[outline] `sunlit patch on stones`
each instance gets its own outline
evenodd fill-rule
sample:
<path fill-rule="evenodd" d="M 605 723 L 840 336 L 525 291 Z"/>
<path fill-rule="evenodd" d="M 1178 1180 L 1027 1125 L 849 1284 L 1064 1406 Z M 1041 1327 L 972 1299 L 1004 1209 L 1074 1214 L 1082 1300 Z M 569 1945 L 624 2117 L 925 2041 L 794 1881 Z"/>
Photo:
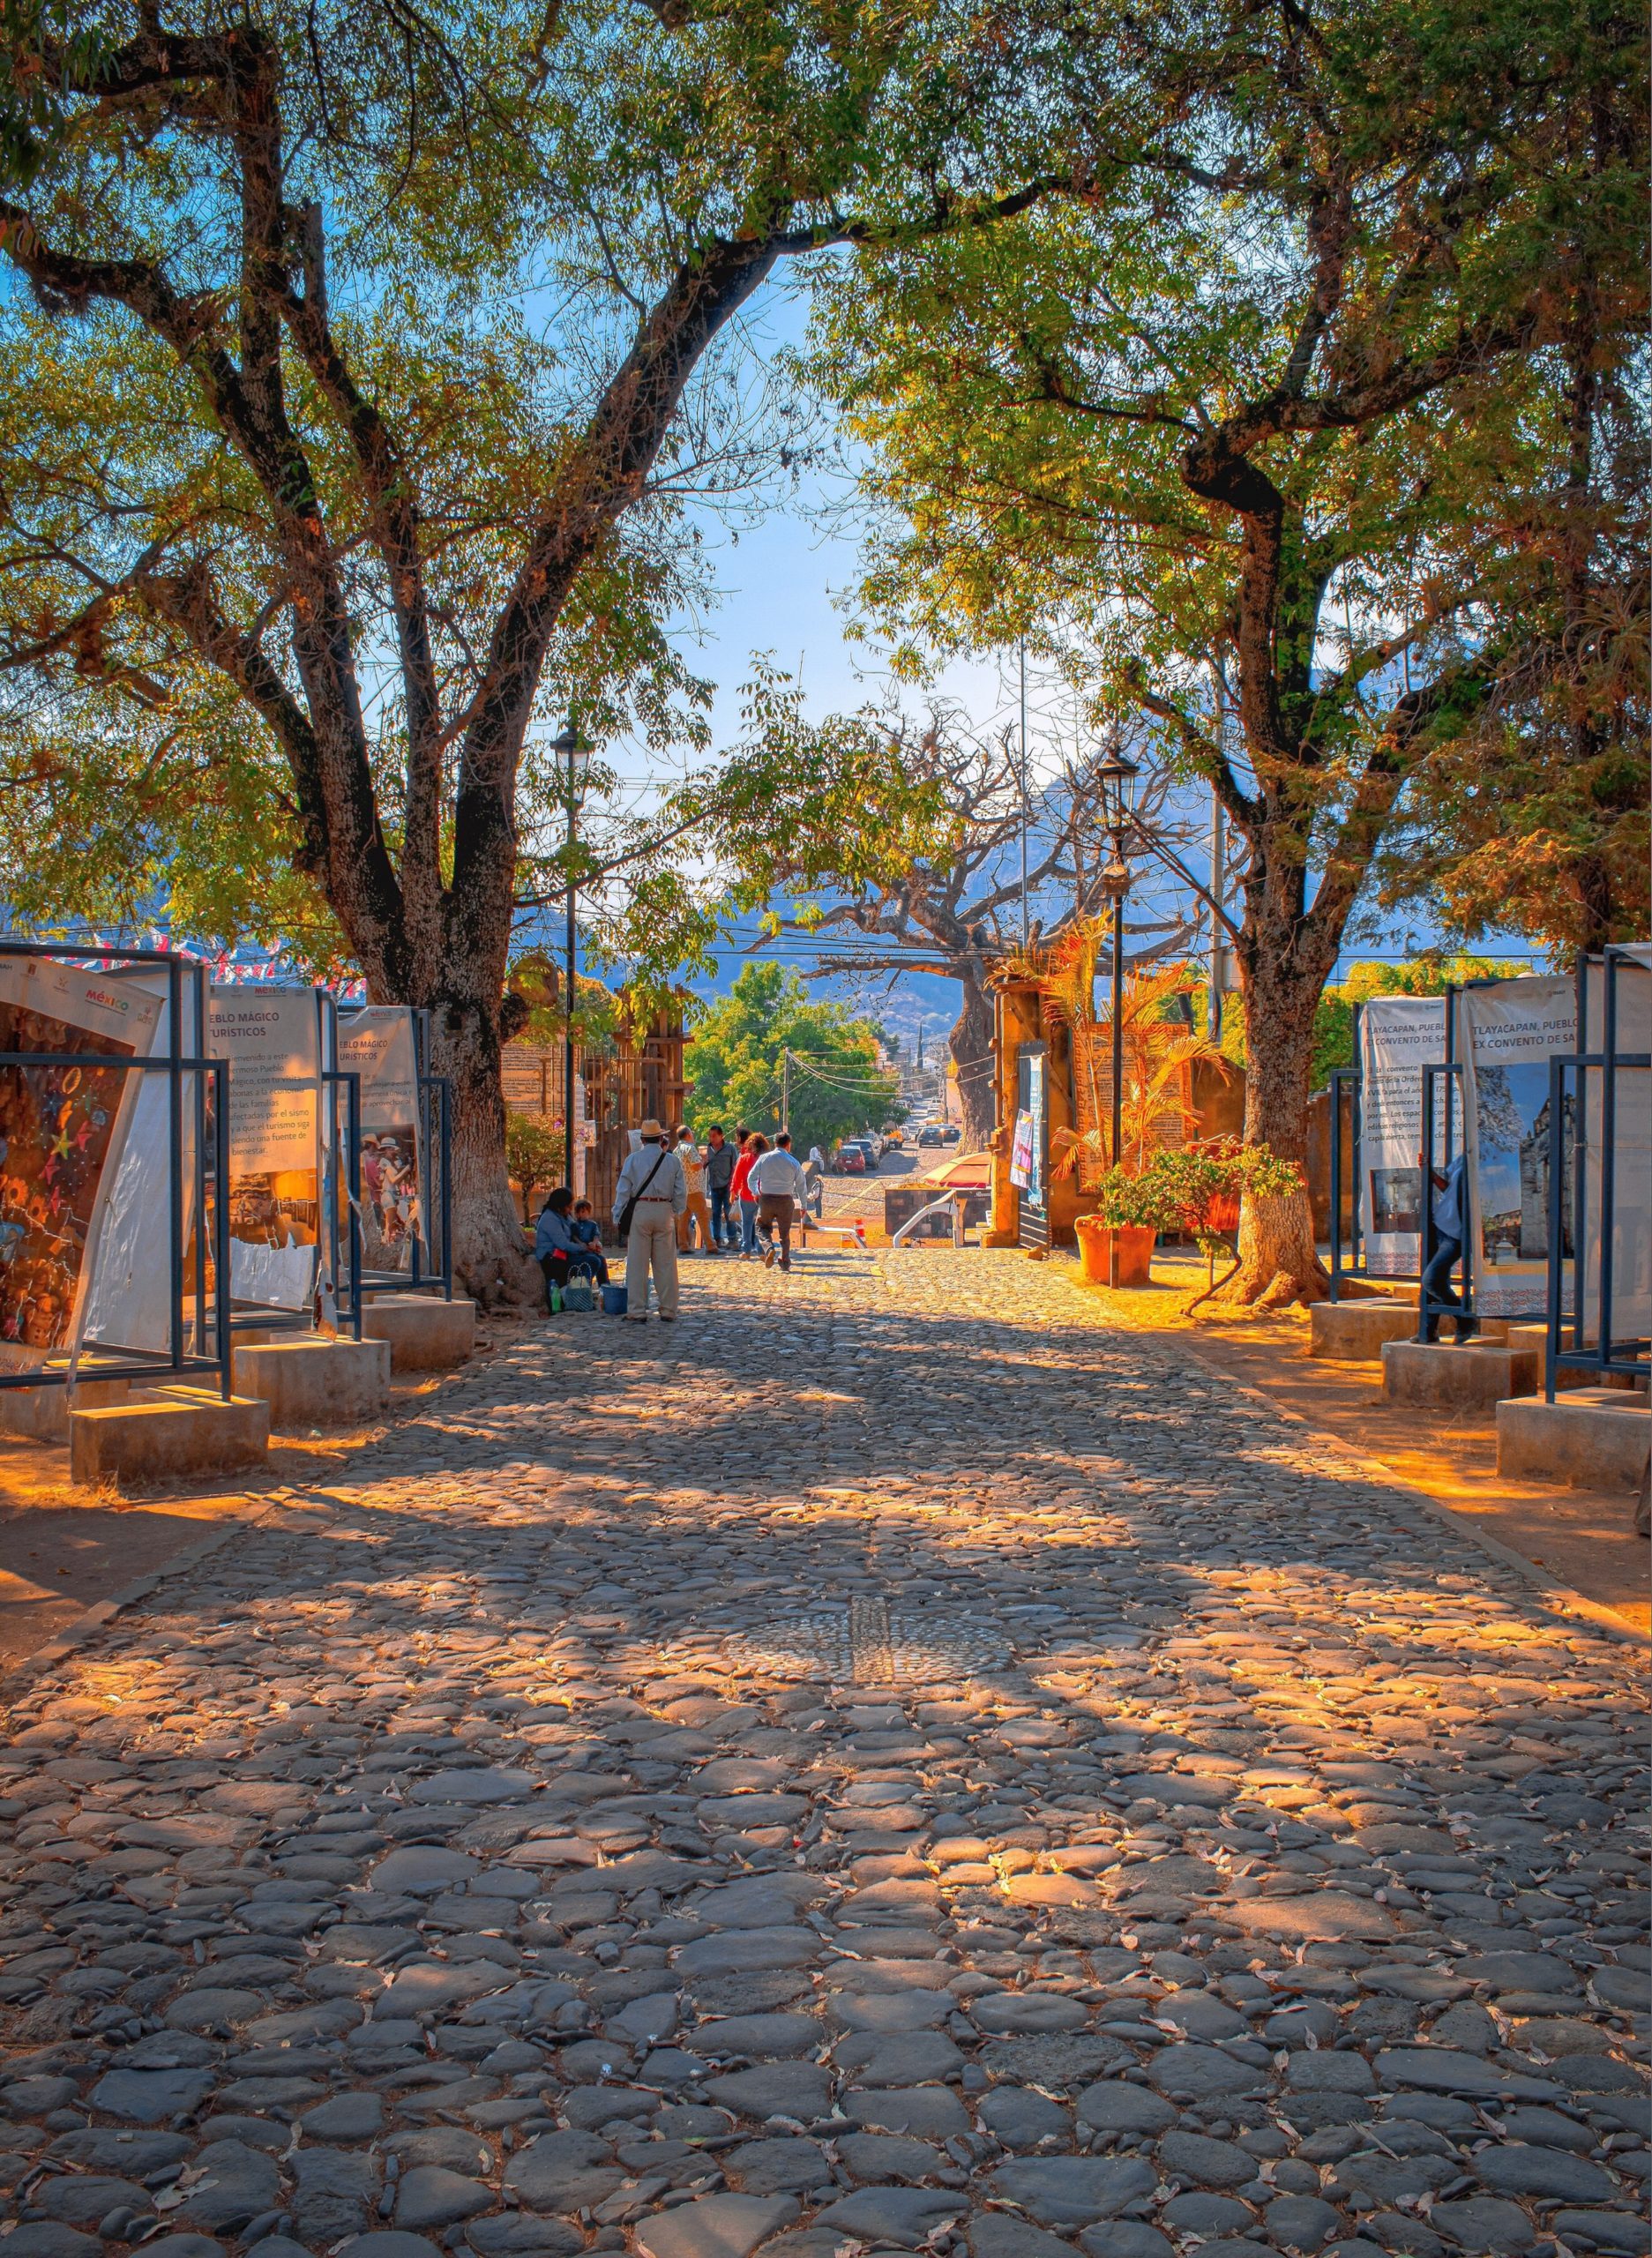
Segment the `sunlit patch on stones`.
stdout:
<path fill-rule="evenodd" d="M 946 1611 L 893 1605 L 878 1596 L 856 1597 L 776 1618 L 759 1630 L 726 1633 L 721 1644 L 731 1667 L 778 1679 L 824 1679 L 842 1685 L 895 1686 L 956 1680 L 1007 1665 L 1010 1649 L 997 1626 L 985 1618 Z"/>

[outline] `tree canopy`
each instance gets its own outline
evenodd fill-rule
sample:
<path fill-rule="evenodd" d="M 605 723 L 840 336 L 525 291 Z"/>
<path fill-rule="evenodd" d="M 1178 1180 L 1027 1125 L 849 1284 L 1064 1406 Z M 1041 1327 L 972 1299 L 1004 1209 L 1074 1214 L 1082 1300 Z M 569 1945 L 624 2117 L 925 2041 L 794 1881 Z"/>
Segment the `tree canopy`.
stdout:
<path fill-rule="evenodd" d="M 1629 871 L 1645 792 L 1626 783 L 1625 753 L 1641 725 L 1633 655 L 1603 663 L 1606 592 L 1630 526 L 1623 468 L 1644 451 L 1645 71 L 1640 26 L 1611 0 L 1252 6 L 1249 0 L 1167 0 L 1072 34 L 1060 68 L 1093 168 L 1087 194 L 1042 201 L 989 228 L 857 258 L 847 287 L 823 303 L 811 369 L 868 452 L 867 488 L 883 509 L 865 586 L 872 614 L 908 637 L 910 661 L 1027 638 L 1063 659 L 1103 708 L 1150 715 L 1171 759 L 1216 792 L 1247 858 L 1231 939 L 1252 1009 L 1248 1133 L 1288 1159 L 1304 1155 L 1314 1006 L 1394 824 L 1424 810 L 1477 734 L 1469 772 L 1491 795 L 1503 740 L 1581 698 L 1545 688 L 1590 674 L 1586 729 L 1554 737 L 1529 793 L 1566 804 L 1550 853 L 1578 900 L 1577 937 L 1594 946 L 1638 914 L 1611 886 Z M 1295 1246 L 1250 1249 L 1240 1290 L 1267 1290 L 1280 1271 L 1310 1289 L 1314 1268 L 1304 1203 Z M 1453 823 L 1437 808 L 1427 886 L 1446 896 Z"/>
<path fill-rule="evenodd" d="M 3 126 L 12 186 L 0 200 L 0 247 L 15 282 L 0 304 L 0 660 L 11 684 L 0 868 L 25 914 L 168 908 L 198 931 L 278 932 L 358 966 L 374 998 L 426 1005 L 458 1098 L 455 1170 L 461 1260 L 482 1271 L 518 1245 L 505 1183 L 497 1024 L 523 856 L 554 856 L 557 771 L 535 729 L 577 707 L 585 733 L 704 742 L 704 696 L 664 631 L 700 572 L 685 504 L 747 476 L 740 382 L 721 383 L 717 343 L 780 264 L 832 243 L 955 226 L 1040 186 L 1001 185 L 1018 156 L 1016 58 L 955 0 L 902 11 L 771 0 L 701 9 L 686 0 L 365 11 L 330 0 L 224 15 L 208 0 L 132 12 L 115 0 L 83 11 L 71 44 L 54 7 L 18 0 Z"/>

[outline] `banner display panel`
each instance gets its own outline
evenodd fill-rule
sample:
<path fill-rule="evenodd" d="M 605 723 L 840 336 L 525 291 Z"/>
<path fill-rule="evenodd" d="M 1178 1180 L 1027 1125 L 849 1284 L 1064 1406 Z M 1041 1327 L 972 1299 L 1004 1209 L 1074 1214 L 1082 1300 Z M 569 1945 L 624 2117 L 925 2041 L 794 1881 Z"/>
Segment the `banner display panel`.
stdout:
<path fill-rule="evenodd" d="M 363 1262 L 369 1270 L 410 1271 L 414 1244 L 423 1237 L 425 1170 L 412 1011 L 406 1006 L 370 1006 L 340 1018 L 338 1039 L 339 1067 L 360 1074 L 360 1100 Z"/>
<path fill-rule="evenodd" d="M 0 1368 L 30 1370 L 81 1335 L 95 1248 L 107 1196 L 143 1077 L 117 1069 L 71 1066 L 0 1069 Z M 161 998 L 132 983 L 48 957 L 0 957 L 0 1050 L 147 1056 L 161 1017 Z"/>
<path fill-rule="evenodd" d="M 1564 1213 L 1570 1216 L 1571 1100 L 1562 1125 L 1550 1122 L 1550 1058 L 1574 1051 L 1576 1035 L 1576 992 L 1571 976 L 1538 976 L 1484 983 L 1459 992 L 1456 1050 L 1463 1067 L 1473 1256 L 1473 1297 L 1476 1312 L 1486 1317 L 1542 1315 L 1546 1306 L 1550 1168 L 1554 1159 L 1566 1170 Z"/>
<path fill-rule="evenodd" d="M 1611 1212 L 1611 1336 L 1618 1343 L 1632 1342 L 1652 1334 L 1652 1071 L 1616 1066 L 1612 1112 L 1614 1146 Z M 1600 1341 L 1604 1077 L 1599 1070 L 1589 1070 L 1585 1076 L 1585 1144 L 1587 1155 L 1581 1280 L 1583 1339 L 1591 1347 Z M 1652 1055 L 1652 950 L 1638 946 L 1617 955 L 1614 1057 Z M 1598 1056 L 1606 1044 L 1604 968 L 1592 964 L 1587 968 L 1585 1051 Z"/>
<path fill-rule="evenodd" d="M 319 1023 L 315 992 L 214 985 L 211 992 L 209 1031 L 210 1054 L 229 1060 L 228 1151 L 231 1297 L 292 1311 L 308 1308 L 314 1292 L 319 1224 Z"/>
<path fill-rule="evenodd" d="M 171 1294 L 170 1234 L 174 1227 L 170 1157 L 173 1103 L 170 1076 L 152 1072 L 131 1079 L 138 1081 L 117 1164 L 110 1177 L 86 1304 L 82 1340 L 88 1348 L 161 1354 L 169 1351 Z M 197 1076 L 182 1077 L 183 1213 L 175 1220 L 180 1246 L 190 1245 L 194 1226 Z M 171 1050 L 170 999 L 162 992 L 149 1056 L 164 1056 Z M 185 1025 L 180 1050 L 186 1055 L 198 1055 L 198 1036 L 191 1033 L 193 988 L 187 981 L 183 987 Z"/>
<path fill-rule="evenodd" d="M 1446 1009 L 1445 998 L 1379 998 L 1365 1004 L 1360 1012 L 1360 1230 L 1364 1242 L 1364 1268 L 1372 1276 L 1411 1277 L 1420 1275 L 1422 1237 L 1423 1068 L 1445 1062 Z M 1436 1082 L 1436 1151 L 1443 1150 L 1446 1106 L 1443 1088 Z"/>

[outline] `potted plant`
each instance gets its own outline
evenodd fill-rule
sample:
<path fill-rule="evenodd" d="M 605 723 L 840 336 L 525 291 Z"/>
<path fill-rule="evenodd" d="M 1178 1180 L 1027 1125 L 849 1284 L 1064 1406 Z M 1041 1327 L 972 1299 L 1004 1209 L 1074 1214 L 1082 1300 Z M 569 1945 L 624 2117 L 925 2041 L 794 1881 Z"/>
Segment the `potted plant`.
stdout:
<path fill-rule="evenodd" d="M 1160 1230 L 1177 1228 L 1177 1210 L 1153 1169 L 1137 1177 L 1114 1168 L 1103 1178 L 1097 1189 L 1098 1206 L 1095 1215 L 1076 1219 L 1081 1271 L 1086 1279 L 1103 1283 L 1111 1282 L 1113 1241 L 1118 1238 L 1118 1283 L 1123 1287 L 1151 1285 L 1151 1257 Z"/>

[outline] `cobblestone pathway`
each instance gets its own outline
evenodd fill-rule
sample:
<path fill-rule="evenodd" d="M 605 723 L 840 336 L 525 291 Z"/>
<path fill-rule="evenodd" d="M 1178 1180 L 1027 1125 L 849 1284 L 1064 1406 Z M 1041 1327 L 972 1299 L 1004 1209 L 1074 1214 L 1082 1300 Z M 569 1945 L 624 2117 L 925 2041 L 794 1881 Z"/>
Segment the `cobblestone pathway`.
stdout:
<path fill-rule="evenodd" d="M 0 1888 L 7 2258 L 219 2255 L 545 2258 L 636 2248 L 652 2258 L 833 2258 L 916 2249 L 991 2258 L 1155 2258 L 1644 2249 L 1648 1957 L 1640 1864 L 1641 1656 L 1541 1605 L 1506 1572 L 1162 1342 L 1106 1339 L 1071 1287 L 1012 1256 L 819 1260 L 790 1279 L 692 1263 L 675 1329 L 564 1320 L 441 1390 L 312 1528 L 251 1533 L 170 1581 L 20 1694 L 11 1719 Z"/>

